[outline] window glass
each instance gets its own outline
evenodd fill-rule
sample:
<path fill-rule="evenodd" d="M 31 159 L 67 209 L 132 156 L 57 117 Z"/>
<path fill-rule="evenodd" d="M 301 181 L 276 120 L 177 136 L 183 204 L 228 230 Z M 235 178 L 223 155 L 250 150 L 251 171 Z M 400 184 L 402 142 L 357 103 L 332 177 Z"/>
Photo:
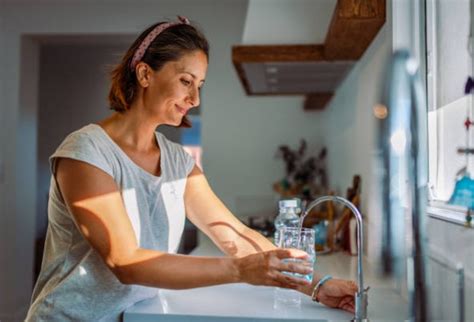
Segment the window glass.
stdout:
<path fill-rule="evenodd" d="M 426 0 L 426 7 L 427 71 L 428 103 L 429 112 L 428 121 L 429 143 L 429 180 L 433 199 L 447 201 L 452 194 L 457 174 L 465 165 L 470 172 L 474 174 L 473 160 L 474 154 L 467 161 L 467 157 L 456 152 L 458 148 L 472 145 L 474 132 L 472 128 L 468 137 L 464 124 L 468 114 L 472 120 L 472 102 L 471 95 L 464 95 L 464 88 L 467 78 L 472 72 L 472 61 L 469 49 L 470 19 L 470 0 L 447 1 L 443 0 Z"/>

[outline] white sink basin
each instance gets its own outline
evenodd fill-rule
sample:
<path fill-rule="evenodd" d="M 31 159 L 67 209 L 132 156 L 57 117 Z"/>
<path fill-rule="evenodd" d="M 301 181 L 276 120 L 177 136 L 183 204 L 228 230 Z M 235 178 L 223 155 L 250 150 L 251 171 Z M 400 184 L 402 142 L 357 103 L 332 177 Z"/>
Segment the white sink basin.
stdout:
<path fill-rule="evenodd" d="M 332 309 L 311 301 L 308 296 L 302 295 L 301 309 L 273 309 L 273 287 L 258 287 L 245 284 L 227 284 L 216 286 L 185 290 L 161 290 L 158 297 L 138 303 L 125 311 L 124 318 L 125 322 L 136 321 L 144 322 L 151 321 L 166 321 L 175 322 L 179 321 L 202 322 L 227 321 L 231 322 L 246 321 L 266 322 L 275 321 L 292 321 L 297 322 L 320 321 L 348 321 L 352 319 L 353 315 L 342 310 Z M 371 322 L 380 321 L 406 321 L 408 305 L 395 290 L 392 282 L 379 279 L 370 267 L 369 263 L 364 262 L 364 276 L 367 286 L 371 286 L 368 297 L 368 317 Z M 321 274 L 330 273 L 334 276 L 356 280 L 357 264 L 357 258 L 338 253 L 328 256 L 321 256 L 317 259 L 316 268 Z M 209 241 L 203 240 L 193 254 L 197 256 L 222 256 L 221 252 Z"/>
<path fill-rule="evenodd" d="M 311 301 L 309 297 L 302 295 L 301 309 L 292 308 L 284 309 L 273 309 L 273 287 L 257 287 L 245 284 L 229 284 L 224 285 L 186 290 L 175 291 L 171 290 L 161 290 L 159 297 L 141 302 L 128 309 L 124 314 L 124 321 L 204 321 L 257 321 L 262 322 L 280 320 L 303 321 L 347 321 L 352 318 L 352 314 L 340 310 L 332 309 Z"/>
<path fill-rule="evenodd" d="M 256 321 L 260 322 L 283 321 L 307 322 L 312 321 L 348 321 L 352 319 L 353 315 L 342 310 L 332 309 L 311 301 L 309 297 L 302 295 L 301 309 L 290 308 L 286 309 L 273 309 L 273 288 L 267 287 L 257 287 L 245 284 L 230 284 L 217 286 L 178 291 L 168 290 L 161 290 L 159 297 L 141 302 L 128 309 L 124 314 L 124 322 L 168 321 L 172 322 L 183 321 L 197 322 L 214 321 Z M 399 294 L 392 289 L 370 289 L 369 296 L 368 317 L 370 321 L 405 321 L 407 316 L 407 304 L 402 299 Z"/>

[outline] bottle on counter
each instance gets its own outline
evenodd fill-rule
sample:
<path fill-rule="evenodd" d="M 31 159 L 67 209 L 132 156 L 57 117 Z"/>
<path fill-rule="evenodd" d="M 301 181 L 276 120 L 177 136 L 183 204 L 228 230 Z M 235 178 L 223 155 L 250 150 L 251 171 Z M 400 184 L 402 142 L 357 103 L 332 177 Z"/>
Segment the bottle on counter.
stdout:
<path fill-rule="evenodd" d="M 297 197 L 292 199 L 279 200 L 279 213 L 274 221 L 275 229 L 274 242 L 277 247 L 283 246 L 280 240 L 280 229 L 284 227 L 289 228 L 298 228 L 300 220 L 299 214 L 301 211 L 301 201 Z M 295 290 L 280 288 L 276 287 L 274 290 L 274 308 L 277 309 L 300 308 L 301 304 L 301 296 L 299 292 Z"/>
<path fill-rule="evenodd" d="M 301 200 L 298 198 L 294 198 L 290 199 L 279 200 L 279 215 L 275 218 L 274 222 L 275 228 L 274 243 L 277 247 L 280 245 L 279 236 L 279 230 L 284 227 L 298 227 L 300 219 L 299 214 L 301 211 Z"/>

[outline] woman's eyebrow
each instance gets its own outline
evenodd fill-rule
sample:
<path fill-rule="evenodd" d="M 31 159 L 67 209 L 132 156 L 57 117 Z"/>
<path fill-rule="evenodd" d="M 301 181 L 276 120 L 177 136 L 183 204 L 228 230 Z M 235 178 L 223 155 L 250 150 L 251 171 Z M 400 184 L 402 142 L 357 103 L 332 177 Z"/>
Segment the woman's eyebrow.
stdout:
<path fill-rule="evenodd" d="M 197 79 L 197 76 L 190 72 L 185 72 L 187 71 L 183 72 L 186 73 L 190 75 L 195 79 Z M 205 79 L 202 79 L 200 82 L 204 83 L 205 81 Z"/>
<path fill-rule="evenodd" d="M 192 79 L 197 79 L 197 76 L 190 72 L 185 70 L 180 70 L 180 72 L 188 74 L 194 78 Z M 205 81 L 205 79 L 201 80 L 202 83 L 206 82 Z"/>

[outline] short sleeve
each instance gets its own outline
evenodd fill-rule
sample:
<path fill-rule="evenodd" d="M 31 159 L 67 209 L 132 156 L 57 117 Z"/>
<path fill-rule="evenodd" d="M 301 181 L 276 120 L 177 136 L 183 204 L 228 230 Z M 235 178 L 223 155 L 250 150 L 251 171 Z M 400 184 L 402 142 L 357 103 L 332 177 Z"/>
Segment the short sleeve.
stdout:
<path fill-rule="evenodd" d="M 190 174 L 194 167 L 195 161 L 193 157 L 187 152 L 185 150 L 183 146 L 166 138 L 163 134 L 157 132 L 158 140 L 160 144 L 160 147 L 166 155 L 167 162 L 165 162 L 163 171 L 173 178 L 181 178 L 186 177 Z"/>
<path fill-rule="evenodd" d="M 55 175 L 56 171 L 56 163 L 59 158 L 69 158 L 87 163 L 105 172 L 111 176 L 114 177 L 113 167 L 108 159 L 111 160 L 105 154 L 107 150 L 101 147 L 98 138 L 94 139 L 94 137 L 87 133 L 73 132 L 65 139 L 50 158 L 49 157 L 52 175 Z"/>
<path fill-rule="evenodd" d="M 187 176 L 190 174 L 193 169 L 195 165 L 195 161 L 191 154 L 189 153 L 181 146 L 182 153 L 184 154 L 184 160 L 186 175 Z"/>

